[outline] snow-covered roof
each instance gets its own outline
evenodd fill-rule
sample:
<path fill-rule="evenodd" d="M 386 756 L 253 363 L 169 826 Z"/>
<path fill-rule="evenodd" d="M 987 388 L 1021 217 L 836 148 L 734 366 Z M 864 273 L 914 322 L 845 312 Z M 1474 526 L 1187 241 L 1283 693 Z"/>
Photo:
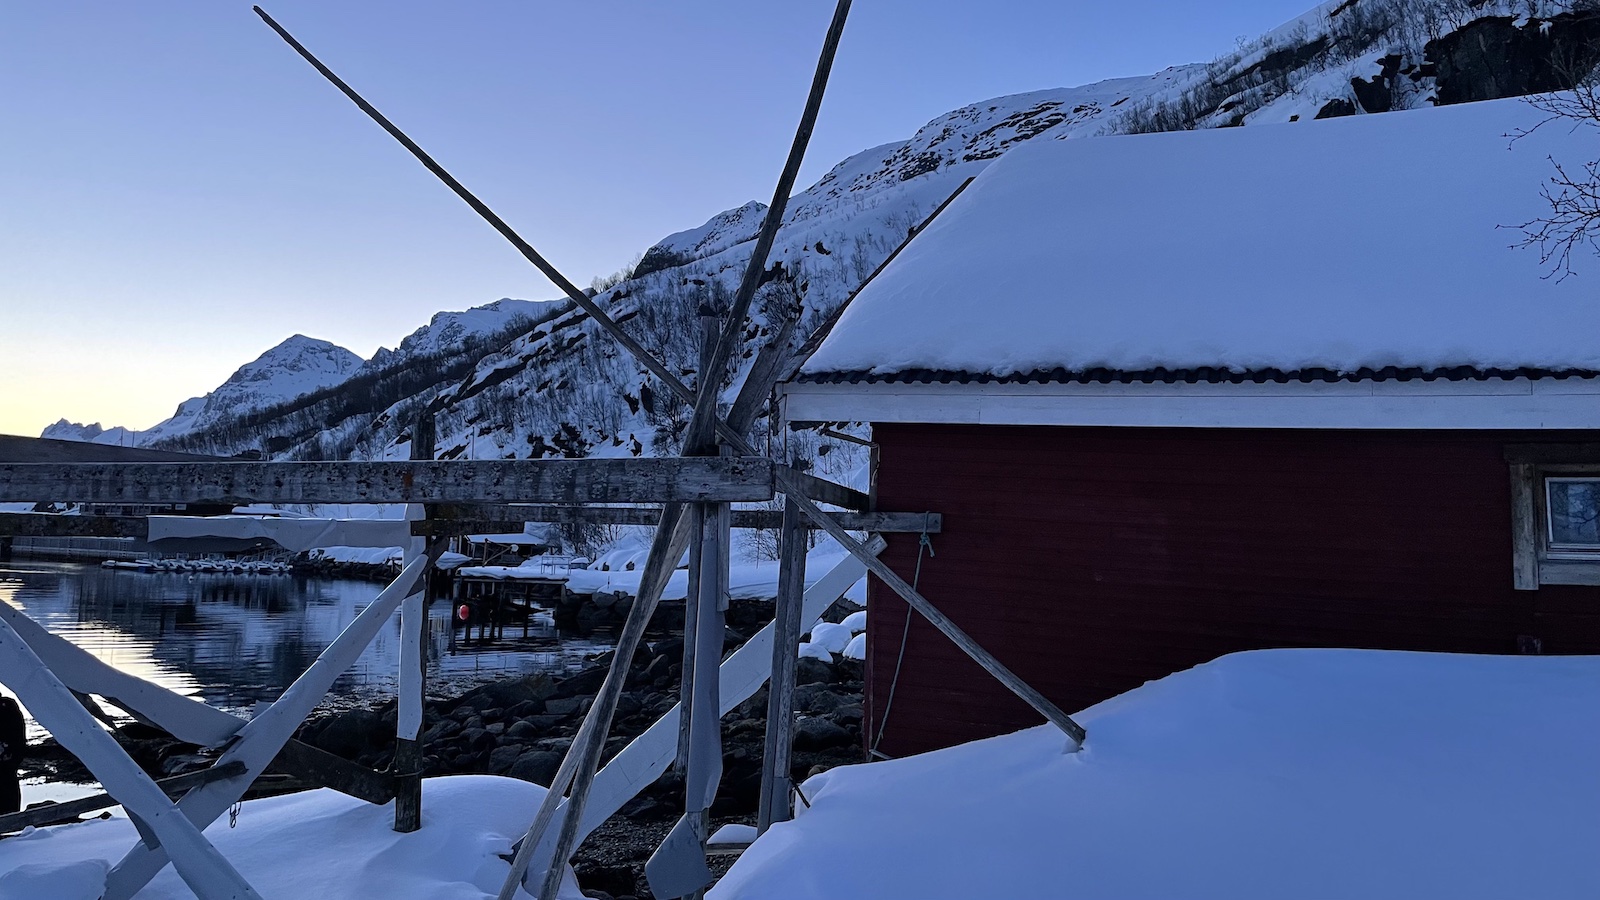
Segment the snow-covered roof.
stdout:
<path fill-rule="evenodd" d="M 993 165 L 860 294 L 801 373 L 802 380 L 919 380 L 946 374 L 1066 380 L 1086 372 L 1147 373 L 1163 370 L 1345 374 L 1371 370 L 1600 370 L 1600 301 L 1582 259 L 1574 278 L 1550 279 L 1536 251 L 1516 248 L 1522 224 L 1549 212 L 1539 190 L 1553 173 L 1550 157 L 1576 167 L 1596 154 L 1595 132 L 1555 122 L 1514 143 L 1507 135 L 1545 117 L 1522 100 L 1505 100 L 1407 112 L 1222 130 L 1042 141 L 1013 149 Z"/>

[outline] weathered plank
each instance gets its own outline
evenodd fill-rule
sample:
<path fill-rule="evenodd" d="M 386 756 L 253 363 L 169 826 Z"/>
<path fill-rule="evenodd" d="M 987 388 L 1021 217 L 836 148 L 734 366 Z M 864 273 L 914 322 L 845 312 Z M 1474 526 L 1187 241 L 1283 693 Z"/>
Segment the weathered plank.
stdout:
<path fill-rule="evenodd" d="M 526 522 L 622 526 L 654 526 L 662 514 L 659 506 L 607 506 L 539 504 L 521 505 L 499 504 L 447 504 L 430 509 L 430 520 L 416 524 L 414 531 L 432 536 L 463 534 L 513 533 L 521 530 Z M 827 512 L 827 516 L 840 527 L 850 531 L 889 533 L 939 533 L 942 529 L 942 515 L 938 513 L 912 512 Z M 784 523 L 781 510 L 737 509 L 731 511 L 731 527 L 778 531 Z M 0 535 L 6 534 L 4 514 L 0 514 Z M 816 527 L 803 521 L 800 527 L 810 529 Z"/>
<path fill-rule="evenodd" d="M 321 787 L 328 788 L 375 805 L 383 805 L 394 799 L 396 794 L 393 778 L 298 740 L 288 740 L 270 764 L 269 769 Z"/>
<path fill-rule="evenodd" d="M 871 502 L 867 494 L 850 488 L 789 467 L 780 467 L 791 480 L 810 497 L 818 502 L 829 504 L 860 512 L 870 508 Z"/>
<path fill-rule="evenodd" d="M 422 503 L 472 501 L 580 503 L 703 501 L 754 501 L 772 498 L 773 462 L 751 458 L 664 459 L 347 462 L 82 464 L 0 464 L 0 502 L 37 501 L 144 504 L 281 502 L 286 503 Z"/>
<path fill-rule="evenodd" d="M 1539 488 L 1536 467 L 1529 463 L 1517 463 L 1510 464 L 1513 554 L 1513 588 L 1519 591 L 1537 591 L 1540 586 L 1540 549 L 1539 524 L 1536 519 L 1536 492 Z"/>
<path fill-rule="evenodd" d="M 104 792 L 59 803 L 48 803 L 0 816 L 0 834 L 7 834 L 31 826 L 38 827 L 70 821 L 80 816 L 119 805 L 119 800 Z M 244 772 L 243 763 L 232 762 L 225 765 L 157 780 L 154 784 L 170 797 L 177 797 L 191 788 L 219 778 L 233 777 Z"/>
<path fill-rule="evenodd" d="M 33 513 L 0 513 L 0 537 L 120 537 L 146 539 L 148 532 L 148 523 L 144 517 L 122 516 L 66 515 Z"/>
<path fill-rule="evenodd" d="M 798 642 L 801 633 L 804 596 L 806 553 L 809 535 L 802 527 L 799 506 L 791 499 L 786 497 L 780 541 L 780 572 L 773 624 L 774 637 L 757 827 L 759 833 L 764 833 L 775 822 L 787 821 L 792 817 L 790 760 L 792 751 L 793 707 Z"/>
<path fill-rule="evenodd" d="M 11 435 L 0 435 L 0 462 L 15 463 L 74 463 L 97 462 L 218 461 L 217 457 L 98 444 L 88 442 L 33 438 Z"/>

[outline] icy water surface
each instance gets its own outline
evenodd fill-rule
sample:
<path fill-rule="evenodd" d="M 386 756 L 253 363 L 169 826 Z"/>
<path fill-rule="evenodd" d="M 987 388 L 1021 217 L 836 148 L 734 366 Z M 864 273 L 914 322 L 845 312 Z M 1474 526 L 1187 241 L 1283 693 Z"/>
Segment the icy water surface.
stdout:
<path fill-rule="evenodd" d="M 287 575 L 145 573 L 80 564 L 19 559 L 0 563 L 0 600 L 16 606 L 49 629 L 118 668 L 218 707 L 248 715 L 258 702 L 273 701 L 374 598 L 382 586 L 372 582 Z M 428 674 L 430 694 L 446 694 L 495 677 L 544 671 L 557 674 L 580 667 L 586 656 L 610 648 L 607 636 L 581 638 L 561 635 L 547 617 L 535 617 L 526 642 L 485 648 L 452 645 L 449 604 L 436 602 L 430 612 Z M 397 614 L 332 689 L 330 703 L 388 698 L 395 690 L 400 638 Z M 43 734 L 29 717 L 30 737 Z M 506 629 L 521 636 L 521 626 Z"/>

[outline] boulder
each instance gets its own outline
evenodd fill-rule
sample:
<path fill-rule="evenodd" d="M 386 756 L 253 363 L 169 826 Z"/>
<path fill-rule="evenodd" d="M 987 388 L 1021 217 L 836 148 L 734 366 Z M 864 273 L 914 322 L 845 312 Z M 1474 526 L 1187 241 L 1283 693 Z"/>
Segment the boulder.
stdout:
<path fill-rule="evenodd" d="M 553 750 L 536 750 L 523 751 L 516 759 L 507 772 L 511 777 L 541 785 L 548 786 L 554 778 L 564 758 L 564 754 Z"/>

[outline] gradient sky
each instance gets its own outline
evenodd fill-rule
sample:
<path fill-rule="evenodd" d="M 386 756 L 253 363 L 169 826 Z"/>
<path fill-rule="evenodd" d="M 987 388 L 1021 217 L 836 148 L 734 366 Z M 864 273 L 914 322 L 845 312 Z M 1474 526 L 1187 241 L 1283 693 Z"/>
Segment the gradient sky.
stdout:
<path fill-rule="evenodd" d="M 540 299 L 559 293 L 512 249 L 270 32 L 245 3 L 229 0 L 2 0 L 0 18 L 0 432 L 34 434 L 58 417 L 146 428 L 292 333 L 328 339 L 366 356 L 423 325 L 434 311 L 480 305 L 505 296 Z M 751 199 L 766 200 L 786 152 L 833 5 L 829 0 L 592 0 L 588 2 L 363 0 L 267 0 L 265 9 L 459 177 L 579 285 L 624 265 L 658 239 Z M 1315 0 L 1241 0 L 1234 2 L 1023 0 L 856 0 L 801 182 L 805 186 L 851 152 L 905 137 L 942 112 L 994 96 L 1152 72 L 1169 65 L 1208 59 L 1311 8 Z"/>

